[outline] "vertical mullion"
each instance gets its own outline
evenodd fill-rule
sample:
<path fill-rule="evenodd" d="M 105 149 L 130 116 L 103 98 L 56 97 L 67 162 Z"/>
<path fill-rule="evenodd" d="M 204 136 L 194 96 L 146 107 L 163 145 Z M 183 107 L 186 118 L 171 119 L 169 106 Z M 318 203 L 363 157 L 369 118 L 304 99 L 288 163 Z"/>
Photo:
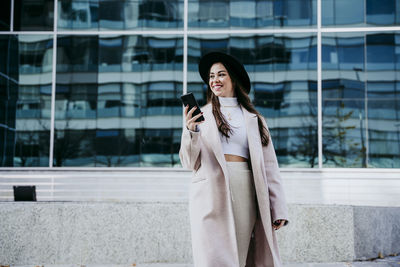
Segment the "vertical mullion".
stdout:
<path fill-rule="evenodd" d="M 317 0 L 317 30 L 318 28 L 317 37 L 317 97 L 318 119 L 318 167 L 320 170 L 323 166 L 322 165 L 322 47 L 321 24 L 321 0 Z"/>
<path fill-rule="evenodd" d="M 364 118 L 365 134 L 365 138 L 363 146 L 365 147 L 365 151 L 362 153 L 365 153 L 364 158 L 365 156 L 365 167 L 369 166 L 368 165 L 368 125 L 367 98 L 367 33 L 364 33 Z M 367 25 L 367 10 L 366 12 L 367 6 L 367 0 L 363 1 L 364 7 L 364 24 Z"/>
<path fill-rule="evenodd" d="M 52 82 L 51 105 L 51 109 L 50 136 L 49 167 L 53 169 L 53 157 L 54 145 L 55 111 L 55 102 L 56 96 L 55 98 L 56 90 L 56 74 L 57 42 L 57 21 L 58 13 L 57 15 L 58 9 L 58 0 L 54 0 L 54 11 L 53 34 L 53 39 L 52 72 Z M 52 200 L 54 197 L 54 176 L 52 176 L 51 183 L 51 194 Z"/>
<path fill-rule="evenodd" d="M 367 7 L 367 1 L 365 0 L 363 1 L 364 7 L 364 24 L 367 25 L 367 9 L 366 11 Z"/>
<path fill-rule="evenodd" d="M 57 0 L 53 0 L 55 1 L 54 7 L 53 40 L 53 56 L 52 54 L 53 59 L 52 66 L 52 84 L 51 105 L 51 116 L 50 137 L 50 141 L 49 162 L 49 167 L 52 168 L 53 166 L 53 162 L 54 140 L 54 136 L 55 114 L 55 106 L 56 80 L 56 67 L 57 45 Z"/>
<path fill-rule="evenodd" d="M 188 44 L 188 0 L 184 0 L 184 25 L 183 44 L 183 94 L 187 94 L 187 70 L 188 60 L 187 56 Z M 185 121 L 184 110 L 182 106 L 182 127 L 184 127 L 185 123 Z"/>
<path fill-rule="evenodd" d="M 186 94 L 187 92 L 187 64 L 188 66 L 187 60 L 187 56 L 188 46 L 187 48 L 188 42 L 188 0 L 184 0 L 184 26 L 183 45 L 183 94 Z"/>
<path fill-rule="evenodd" d="M 10 31 L 13 32 L 14 30 L 14 22 L 13 24 L 14 20 L 14 0 L 10 0 L 11 2 L 11 8 L 10 13 L 11 11 L 10 18 Z"/>
<path fill-rule="evenodd" d="M 367 59 L 367 33 L 364 33 L 364 88 L 364 107 L 365 133 L 365 137 L 366 137 L 364 141 L 365 143 L 365 152 L 366 162 L 365 167 L 368 167 L 369 161 L 369 146 L 368 125 L 368 84 Z"/>

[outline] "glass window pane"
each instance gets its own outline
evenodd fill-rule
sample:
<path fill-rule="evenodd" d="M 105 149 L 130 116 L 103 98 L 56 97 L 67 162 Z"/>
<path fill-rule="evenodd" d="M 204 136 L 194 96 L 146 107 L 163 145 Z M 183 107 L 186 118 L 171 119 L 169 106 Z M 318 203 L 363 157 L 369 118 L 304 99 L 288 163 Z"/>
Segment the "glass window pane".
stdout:
<path fill-rule="evenodd" d="M 322 25 L 341 25 L 339 26 L 350 25 L 359 26 L 364 23 L 364 12 L 365 14 L 364 0 L 350 0 L 352 1 L 344 0 L 322 0 L 321 5 L 322 3 Z"/>
<path fill-rule="evenodd" d="M 323 34 L 322 44 L 323 64 L 322 80 L 323 94 L 323 156 L 324 167 L 377 167 L 398 168 L 400 164 L 400 139 L 399 124 L 400 126 L 399 95 L 399 82 L 396 74 L 399 69 L 399 35 L 392 33 L 340 33 L 330 34 Z"/>
<path fill-rule="evenodd" d="M 365 43 L 365 37 L 363 33 L 344 33 L 340 34 L 324 34 L 322 41 L 322 49 L 323 59 L 322 66 L 323 70 L 322 75 L 322 84 L 323 118 L 322 122 L 323 132 L 323 161 L 324 167 L 366 167 L 367 161 L 366 149 L 365 110 L 366 105 L 364 101 L 365 91 L 365 53 L 364 49 Z"/>
<path fill-rule="evenodd" d="M 322 25 L 325 26 L 390 26 L 399 25 L 400 21 L 400 8 L 399 1 L 393 0 L 350 0 L 352 1 L 344 0 L 322 0 Z"/>
<path fill-rule="evenodd" d="M 396 48 L 398 49 L 395 38 L 397 36 L 392 33 L 384 33 L 380 34 L 374 34 L 366 36 L 367 48 L 367 64 L 368 70 L 374 71 L 377 70 L 395 70 L 397 61 L 396 56 Z"/>
<path fill-rule="evenodd" d="M 10 29 L 10 22 L 11 4 L 11 0 L 3 0 L 2 3 L 2 7 L 0 10 L 0 31 L 9 31 Z"/>
<path fill-rule="evenodd" d="M 100 36 L 62 36 L 58 37 L 57 66 L 56 105 L 54 166 L 180 166 L 179 156 L 178 156 L 182 123 L 182 108 L 178 97 L 182 94 L 183 38 L 174 36 L 111 36 L 104 35 Z"/>
<path fill-rule="evenodd" d="M 247 1 L 241 0 L 235 0 L 231 1 L 223 0 L 189 0 L 188 5 L 188 24 L 189 28 L 257 28 L 274 27 L 278 28 L 287 27 L 316 27 L 316 0 L 268 0 L 264 1 L 256 0 Z"/>
<path fill-rule="evenodd" d="M 396 8 L 396 0 L 366 0 L 367 6 L 366 14 L 367 16 L 367 23 L 373 25 L 394 25 L 399 24 L 399 18 L 397 13 L 400 11 L 400 7 L 398 5 Z M 400 3 L 398 1 L 397 5 Z"/>
<path fill-rule="evenodd" d="M 68 30 L 77 29 L 121 30 L 122 29 L 170 29 L 183 28 L 183 0 L 88 0 L 58 0 L 59 6 L 58 13 L 58 28 Z"/>
<path fill-rule="evenodd" d="M 54 11 L 54 0 L 14 0 L 14 31 L 53 31 Z"/>
<path fill-rule="evenodd" d="M 368 132 L 369 150 L 368 152 L 369 166 L 373 167 L 400 168 L 400 83 L 398 75 L 400 68 L 400 33 L 371 33 L 366 35 L 366 39 L 367 45 L 366 49 L 367 61 L 366 67 L 367 73 L 367 86 L 368 90 L 366 95 L 368 108 Z"/>
<path fill-rule="evenodd" d="M 227 52 L 238 58 L 244 65 L 250 76 L 252 87 L 250 96 L 256 108 L 267 120 L 278 158 L 280 166 L 291 167 L 317 167 L 318 159 L 317 130 L 317 109 L 316 34 L 276 34 L 274 35 L 218 35 L 218 39 L 215 35 L 188 36 L 188 92 L 193 92 L 200 105 L 204 105 L 206 101 L 206 86 L 202 81 L 197 70 L 197 65 L 201 56 L 211 51 L 218 51 Z"/>
<path fill-rule="evenodd" d="M 51 97 L 52 49 L 53 44 L 52 36 L 34 35 L 4 35 L 0 37 L 0 70 L 1 74 L 0 79 L 0 137 L 2 141 L 0 156 L 0 166 L 5 167 L 20 167 L 49 166 L 49 156 Z"/>

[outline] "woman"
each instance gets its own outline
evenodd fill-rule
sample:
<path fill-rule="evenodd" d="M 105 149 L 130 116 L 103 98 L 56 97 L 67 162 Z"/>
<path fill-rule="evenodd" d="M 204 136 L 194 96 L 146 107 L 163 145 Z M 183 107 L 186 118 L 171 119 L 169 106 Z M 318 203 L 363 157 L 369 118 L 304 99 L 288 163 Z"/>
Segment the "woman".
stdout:
<path fill-rule="evenodd" d="M 207 97 L 208 104 L 202 108 L 202 113 L 192 117 L 195 108 L 188 110 L 188 106 L 185 107 L 185 115 L 186 125 L 183 129 L 180 152 L 180 158 L 183 166 L 194 171 L 190 188 L 189 207 L 191 227 L 193 256 L 195 267 L 207 267 L 282 266 L 278 250 L 275 231 L 288 223 L 287 209 L 276 157 L 265 120 L 254 108 L 249 99 L 250 81 L 247 73 L 242 64 L 230 55 L 218 52 L 213 52 L 202 57 L 199 63 L 199 72 L 204 82 L 208 84 Z M 206 119 L 201 122 L 195 122 L 202 115 Z"/>

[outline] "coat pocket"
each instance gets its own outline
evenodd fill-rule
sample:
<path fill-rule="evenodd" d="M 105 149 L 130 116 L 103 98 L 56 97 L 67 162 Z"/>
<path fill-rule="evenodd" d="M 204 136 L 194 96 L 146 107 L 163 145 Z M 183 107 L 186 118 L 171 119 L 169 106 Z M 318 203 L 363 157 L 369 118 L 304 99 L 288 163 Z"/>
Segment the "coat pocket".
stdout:
<path fill-rule="evenodd" d="M 193 178 L 192 176 L 191 183 L 197 183 L 201 181 L 205 180 L 207 179 L 203 176 L 194 176 Z"/>

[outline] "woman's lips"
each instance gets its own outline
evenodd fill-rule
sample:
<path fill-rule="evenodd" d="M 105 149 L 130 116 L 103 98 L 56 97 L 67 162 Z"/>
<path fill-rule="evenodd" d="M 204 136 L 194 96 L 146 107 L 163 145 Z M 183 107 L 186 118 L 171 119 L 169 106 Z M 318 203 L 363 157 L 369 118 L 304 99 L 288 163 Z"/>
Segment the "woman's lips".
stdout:
<path fill-rule="evenodd" d="M 212 89 L 216 90 L 220 90 L 222 86 L 223 85 L 216 85 L 212 87 L 214 88 Z"/>

